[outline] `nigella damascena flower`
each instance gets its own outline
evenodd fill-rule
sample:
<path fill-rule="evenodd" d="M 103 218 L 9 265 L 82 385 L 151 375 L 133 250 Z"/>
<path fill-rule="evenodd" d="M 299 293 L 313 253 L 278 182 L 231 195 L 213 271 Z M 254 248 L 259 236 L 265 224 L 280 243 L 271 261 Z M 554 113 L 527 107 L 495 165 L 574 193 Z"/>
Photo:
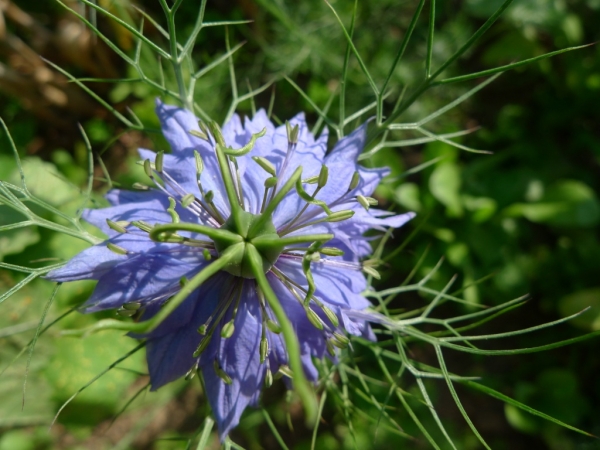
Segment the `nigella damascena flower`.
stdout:
<path fill-rule="evenodd" d="M 115 308 L 121 316 L 134 316 L 135 324 L 108 318 L 102 326 L 130 330 L 134 337 L 147 339 L 147 360 L 153 390 L 180 377 L 200 371 L 204 379 L 206 393 L 223 438 L 238 423 L 245 406 L 257 404 L 263 384 L 270 385 L 274 375 L 289 376 L 299 370 L 314 383 L 318 378 L 312 358 L 335 357 L 336 348 L 348 344 L 347 334 L 374 339 L 370 326 L 356 312 L 371 306 L 360 294 L 366 287 L 365 273 L 375 269 L 360 262 L 372 250 L 364 234 L 367 230 L 402 226 L 413 214 L 393 215 L 371 207 L 377 202 L 369 197 L 388 170 L 362 168 L 356 161 L 365 144 L 366 124 L 344 138 L 327 154 L 327 132 L 315 139 L 308 129 L 301 113 L 284 126 L 274 127 L 263 110 L 244 122 L 236 115 L 220 129 L 216 124 L 199 122 L 191 112 L 158 102 L 157 112 L 172 153 L 168 154 L 139 150 L 151 185 L 136 191 L 114 189 L 106 195 L 111 207 L 85 211 L 84 219 L 102 229 L 110 238 L 80 253 L 61 268 L 50 273 L 47 278 L 62 282 L 85 279 L 99 280 L 95 290 L 83 308 L 86 313 Z M 299 356 L 294 366 L 291 345 Z"/>

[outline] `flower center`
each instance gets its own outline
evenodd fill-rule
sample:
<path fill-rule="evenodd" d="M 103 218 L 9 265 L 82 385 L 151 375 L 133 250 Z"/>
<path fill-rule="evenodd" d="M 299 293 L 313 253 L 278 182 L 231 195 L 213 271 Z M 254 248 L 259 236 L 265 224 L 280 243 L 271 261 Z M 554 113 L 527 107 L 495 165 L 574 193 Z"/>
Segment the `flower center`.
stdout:
<path fill-rule="evenodd" d="M 283 241 L 279 243 L 281 240 L 271 220 L 260 219 L 262 215 L 257 215 L 244 211 L 240 211 L 237 221 L 231 215 L 228 219 L 219 229 L 228 231 L 241 237 L 243 241 L 233 242 L 223 239 L 213 238 L 214 244 L 219 255 L 226 251 L 229 247 L 243 243 L 244 247 L 244 251 L 239 253 L 239 257 L 234 258 L 223 270 L 228 272 L 235 276 L 251 279 L 255 278 L 252 272 L 248 257 L 247 246 L 252 245 L 257 249 L 262 259 L 262 263 L 264 272 L 268 272 L 279 257 L 284 248 Z M 259 224 L 258 228 L 255 224 Z"/>

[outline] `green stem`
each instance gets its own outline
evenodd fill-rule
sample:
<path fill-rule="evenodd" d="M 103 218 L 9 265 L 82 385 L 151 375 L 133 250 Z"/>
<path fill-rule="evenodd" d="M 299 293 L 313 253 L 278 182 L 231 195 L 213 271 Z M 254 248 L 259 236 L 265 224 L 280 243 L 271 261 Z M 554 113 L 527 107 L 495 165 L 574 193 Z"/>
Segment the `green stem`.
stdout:
<path fill-rule="evenodd" d="M 317 417 L 318 405 L 316 397 L 305 376 L 301 360 L 299 343 L 293 327 L 276 295 L 272 289 L 263 270 L 262 258 L 257 249 L 251 244 L 246 244 L 246 250 L 251 269 L 262 292 L 281 327 L 288 354 L 290 367 L 293 373 L 293 380 L 295 389 L 303 403 L 306 412 L 308 425 L 312 426 L 316 423 Z"/>
<path fill-rule="evenodd" d="M 185 108 L 190 111 L 193 111 L 193 107 L 187 95 L 185 83 L 183 79 L 183 75 L 181 65 L 179 61 L 179 56 L 177 48 L 177 44 L 175 18 L 175 13 L 182 2 L 178 2 L 171 8 L 169 8 L 165 0 L 160 0 L 160 3 L 167 18 L 167 26 L 169 34 L 170 55 L 170 59 L 176 79 L 178 87 L 180 100 Z"/>
<path fill-rule="evenodd" d="M 496 21 L 514 0 L 505 0 L 503 4 L 499 7 L 493 15 L 489 17 L 483 25 L 470 37 L 468 41 L 464 44 L 428 78 L 424 79 L 409 98 L 399 106 L 396 110 L 392 112 L 384 122 L 368 135 L 367 142 L 370 142 L 382 133 L 426 91 L 433 86 L 436 78 L 446 69 L 468 50 Z"/>
<path fill-rule="evenodd" d="M 148 320 L 143 322 L 133 323 L 125 322 L 113 319 L 104 319 L 87 328 L 76 330 L 67 330 L 62 333 L 66 335 L 80 336 L 89 334 L 93 332 L 110 329 L 120 330 L 138 333 L 148 333 L 154 330 L 195 290 L 211 277 L 220 271 L 232 261 L 240 258 L 241 254 L 244 250 L 244 244 L 240 243 L 230 247 L 222 253 L 220 257 L 203 269 L 181 288 L 181 290 L 164 305 L 155 316 Z"/>
<path fill-rule="evenodd" d="M 188 231 L 203 234 L 214 240 L 218 240 L 223 241 L 231 245 L 237 243 L 242 242 L 243 238 L 239 235 L 223 229 L 214 228 L 202 225 L 184 222 L 182 223 L 176 223 L 159 225 L 155 225 L 149 233 L 149 237 L 154 241 L 161 242 L 160 235 L 166 233 L 171 233 L 179 231 Z"/>

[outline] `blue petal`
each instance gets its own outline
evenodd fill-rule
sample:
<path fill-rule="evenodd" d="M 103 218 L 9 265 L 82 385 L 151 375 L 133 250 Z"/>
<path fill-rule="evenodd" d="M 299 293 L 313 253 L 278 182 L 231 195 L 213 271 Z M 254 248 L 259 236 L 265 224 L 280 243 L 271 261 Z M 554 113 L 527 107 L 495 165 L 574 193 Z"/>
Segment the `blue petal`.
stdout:
<path fill-rule="evenodd" d="M 160 120 L 163 134 L 171 147 L 173 154 L 177 156 L 183 152 L 187 152 L 197 150 L 204 157 L 214 157 L 214 151 L 208 142 L 190 134 L 191 130 L 199 131 L 198 120 L 191 112 L 185 109 L 163 103 L 157 98 L 156 105 L 156 112 Z"/>
<path fill-rule="evenodd" d="M 119 234 L 104 242 L 96 245 L 84 250 L 72 258 L 62 267 L 49 272 L 45 278 L 59 282 L 63 282 L 81 280 L 98 280 L 116 265 L 129 259 L 132 255 L 123 255 L 117 254 L 107 248 L 107 243 L 111 243 L 133 252 L 140 251 L 145 251 L 157 245 L 145 236 L 140 236 L 129 234 Z"/>
<path fill-rule="evenodd" d="M 213 366 L 213 361 L 202 360 L 202 370 L 206 388 L 206 393 L 218 426 L 221 440 L 225 438 L 231 429 L 238 424 L 242 413 L 249 404 L 255 403 L 263 383 L 265 372 L 265 365 L 260 363 L 259 350 L 262 326 L 259 305 L 256 293 L 255 283 L 251 281 L 244 281 L 243 294 L 235 320 L 235 333 L 228 339 L 222 339 L 217 358 L 222 369 L 233 381 L 228 386 L 216 373 Z"/>
<path fill-rule="evenodd" d="M 147 359 L 151 382 L 153 391 L 164 385 L 181 377 L 198 362 L 198 358 L 194 358 L 193 354 L 198 346 L 202 337 L 197 331 L 198 327 L 204 323 L 215 310 L 222 296 L 224 286 L 231 277 L 219 274 L 211 278 L 202 286 L 196 290 L 148 336 L 147 351 Z M 215 336 L 219 336 L 219 330 L 216 330 Z"/>
<path fill-rule="evenodd" d="M 168 183 L 166 183 L 168 192 L 169 190 L 174 197 L 180 199 L 183 195 L 192 194 L 198 198 L 202 199 L 198 184 L 195 161 L 193 150 L 188 149 L 180 152 L 176 155 L 163 155 L 163 162 L 164 172 L 174 179 L 180 189 L 176 190 Z M 203 158 L 205 169 L 201 175 L 200 179 L 204 192 L 212 191 L 214 195 L 213 202 L 221 214 L 227 217 L 229 214 L 229 206 L 225 194 L 225 189 L 220 174 L 216 158 L 213 156 L 209 158 Z M 156 153 L 147 150 L 139 149 L 138 151 L 143 159 L 148 159 L 154 163 Z M 187 218 L 188 221 L 197 221 L 198 219 L 186 210 L 186 214 L 195 218 Z M 205 217 L 201 217 L 202 221 L 206 222 Z M 185 216 L 182 216 L 182 220 L 185 220 Z"/>
<path fill-rule="evenodd" d="M 93 280 L 97 280 L 104 274 L 118 263 L 127 259 L 127 255 L 119 255 L 111 251 L 106 246 L 98 245 L 89 248 L 83 251 L 71 259 L 63 266 L 57 269 L 51 271 L 44 277 L 53 281 L 64 282 L 88 279 Z"/>
<path fill-rule="evenodd" d="M 107 200 L 114 206 L 100 209 L 88 209 L 84 211 L 82 218 L 100 229 L 109 236 L 114 236 L 117 232 L 109 228 L 105 220 L 109 219 L 113 221 L 131 221 L 142 220 L 152 224 L 155 223 L 170 223 L 171 219 L 166 210 L 169 205 L 167 198 L 164 194 L 156 191 L 131 191 L 116 189 L 112 189 L 106 196 Z"/>
<path fill-rule="evenodd" d="M 181 254 L 173 253 L 148 253 L 135 255 L 113 267 L 102 276 L 90 298 L 85 304 L 85 312 L 94 312 L 102 310 L 117 308 L 128 302 L 139 301 L 143 303 L 160 297 L 163 301 L 168 296 L 179 290 L 179 283 L 182 277 L 191 278 L 208 264 L 197 252 L 191 253 L 189 248 L 181 247 Z M 175 245 L 170 250 L 176 250 Z"/>
<path fill-rule="evenodd" d="M 331 264 L 324 262 L 310 264 L 317 291 L 314 293 L 321 301 L 344 308 L 361 309 L 371 306 L 370 302 L 360 294 L 366 287 L 366 280 L 364 275 L 358 268 L 354 269 L 349 269 L 335 265 L 333 258 Z M 281 256 L 275 266 L 292 280 L 305 288 L 309 288 L 306 279 L 302 269 L 301 261 Z"/>

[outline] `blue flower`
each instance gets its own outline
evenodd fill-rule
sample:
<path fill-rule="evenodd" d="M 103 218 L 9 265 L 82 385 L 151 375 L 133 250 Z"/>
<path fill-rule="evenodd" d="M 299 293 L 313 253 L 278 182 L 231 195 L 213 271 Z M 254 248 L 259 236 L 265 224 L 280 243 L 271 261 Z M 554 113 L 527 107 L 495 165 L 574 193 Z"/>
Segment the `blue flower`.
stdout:
<path fill-rule="evenodd" d="M 106 194 L 111 207 L 85 211 L 83 218 L 109 235 L 107 240 L 76 255 L 65 266 L 48 274 L 49 279 L 62 282 L 86 279 L 98 280 L 96 288 L 82 310 L 87 313 L 115 308 L 120 316 L 134 316 L 135 324 L 113 320 L 113 327 L 131 330 L 134 337 L 147 339 L 147 360 L 153 390 L 183 376 L 201 372 L 222 439 L 236 426 L 245 407 L 257 404 L 263 384 L 270 385 L 274 375 L 295 376 L 299 370 L 312 382 L 318 381 L 312 358 L 336 357 L 336 347 L 345 347 L 348 334 L 375 339 L 367 322 L 352 313 L 371 306 L 361 294 L 367 287 L 365 273 L 376 273 L 372 267 L 360 262 L 372 251 L 365 231 L 403 226 L 414 214 L 394 215 L 371 207 L 377 202 L 369 197 L 388 170 L 359 167 L 356 161 L 366 142 L 366 124 L 342 139 L 327 153 L 327 130 L 317 139 L 310 133 L 302 113 L 283 126 L 275 127 L 262 110 L 243 123 L 237 114 L 220 129 L 215 123 L 203 124 L 189 111 L 157 102 L 157 112 L 172 153 L 168 154 L 139 150 L 152 185 L 133 191 L 115 189 Z M 291 345 L 296 344 L 300 357 L 294 367 Z"/>

